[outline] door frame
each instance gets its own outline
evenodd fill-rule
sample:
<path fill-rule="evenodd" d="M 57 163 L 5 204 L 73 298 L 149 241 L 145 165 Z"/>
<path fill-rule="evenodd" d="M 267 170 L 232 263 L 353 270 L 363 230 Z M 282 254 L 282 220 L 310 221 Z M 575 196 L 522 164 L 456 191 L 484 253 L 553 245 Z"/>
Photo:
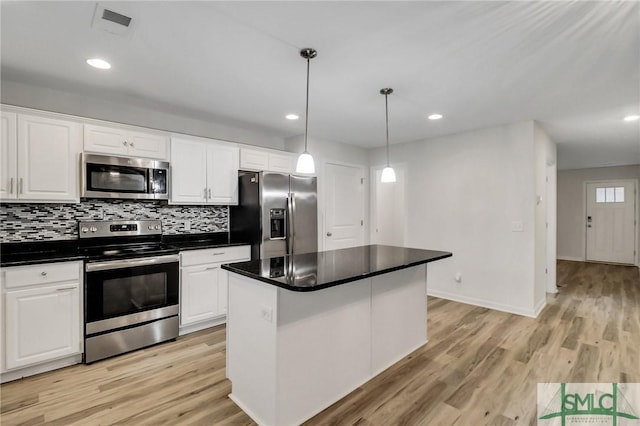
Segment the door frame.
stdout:
<path fill-rule="evenodd" d="M 639 239 L 640 211 L 639 199 L 640 193 L 638 186 L 638 179 L 630 178 L 628 179 L 622 178 L 620 179 L 611 179 L 587 180 L 583 182 L 583 210 L 582 221 L 583 231 L 582 235 L 583 249 L 583 261 L 587 261 L 587 225 L 586 221 L 587 213 L 587 188 L 588 184 L 610 184 L 623 181 L 628 182 L 633 182 L 634 186 L 634 211 L 635 209 L 634 226 L 635 231 L 634 240 L 635 261 L 634 265 L 640 267 L 640 254 L 638 249 Z"/>
<path fill-rule="evenodd" d="M 370 217 L 369 238 L 371 242 L 375 240 L 375 234 L 373 225 L 377 223 L 377 217 L 378 215 L 376 207 L 377 199 L 377 195 L 375 190 L 378 183 L 376 177 L 377 171 L 382 170 L 386 167 L 386 164 L 381 164 L 377 165 L 370 166 L 370 182 L 369 189 L 370 193 L 369 202 Z M 402 169 L 404 176 L 405 182 L 403 190 L 404 190 L 404 207 L 405 216 L 403 220 L 405 224 L 403 234 L 403 242 L 406 246 L 407 238 L 407 227 L 406 229 L 408 200 L 407 193 L 407 173 L 408 169 L 406 161 L 402 163 L 394 163 L 394 169 Z"/>
<path fill-rule="evenodd" d="M 364 179 L 363 184 L 362 201 L 360 207 L 364 223 L 361 229 L 361 237 L 362 245 L 368 244 L 369 238 L 368 239 L 369 217 L 369 213 L 366 207 L 368 199 L 369 187 L 369 183 L 365 173 L 366 166 L 359 164 L 333 160 L 325 160 L 322 164 L 322 179 L 318 179 L 318 192 L 323 194 L 322 200 L 319 199 L 318 206 L 318 228 L 319 236 L 318 241 L 321 246 L 319 244 L 318 251 L 324 251 L 326 246 L 326 210 L 327 188 L 326 181 L 328 164 L 355 168 L 360 170 L 361 179 Z"/>

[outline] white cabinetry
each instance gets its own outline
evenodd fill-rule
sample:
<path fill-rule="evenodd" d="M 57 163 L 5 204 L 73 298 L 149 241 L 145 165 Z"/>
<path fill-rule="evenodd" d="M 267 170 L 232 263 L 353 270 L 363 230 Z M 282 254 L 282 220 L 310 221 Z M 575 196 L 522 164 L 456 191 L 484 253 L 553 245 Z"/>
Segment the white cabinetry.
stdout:
<path fill-rule="evenodd" d="M 35 365 L 82 353 L 81 280 L 82 262 L 65 262 L 3 268 L 2 273 L 2 293 L 4 305 L 4 336 L 2 372 Z"/>
<path fill-rule="evenodd" d="M 294 165 L 296 160 L 295 155 L 284 152 L 263 150 L 247 148 L 240 148 L 240 168 L 243 170 L 248 170 L 269 171 L 287 173 L 291 173 L 295 170 Z"/>
<path fill-rule="evenodd" d="M 168 158 L 169 138 L 166 134 L 143 131 L 120 127 L 102 126 L 91 124 L 84 124 L 84 151 L 89 152 L 122 156 L 147 158 L 165 160 Z"/>
<path fill-rule="evenodd" d="M 227 295 L 228 273 L 220 268 L 222 264 L 250 260 L 250 246 L 235 246 L 211 249 L 181 251 L 181 280 L 180 303 L 180 318 L 181 334 L 203 329 L 223 322 L 227 309 Z"/>
<path fill-rule="evenodd" d="M 82 149 L 82 127 L 81 123 L 41 116 L 2 111 L 2 120 L 0 174 L 0 196 L 3 201 L 73 202 L 79 202 L 79 155 Z"/>
<path fill-rule="evenodd" d="M 238 185 L 239 151 L 236 145 L 228 143 L 201 138 L 181 136 L 173 136 L 171 143 L 171 165 L 172 169 L 171 198 L 170 202 L 174 204 L 210 204 L 233 205 L 238 203 Z"/>

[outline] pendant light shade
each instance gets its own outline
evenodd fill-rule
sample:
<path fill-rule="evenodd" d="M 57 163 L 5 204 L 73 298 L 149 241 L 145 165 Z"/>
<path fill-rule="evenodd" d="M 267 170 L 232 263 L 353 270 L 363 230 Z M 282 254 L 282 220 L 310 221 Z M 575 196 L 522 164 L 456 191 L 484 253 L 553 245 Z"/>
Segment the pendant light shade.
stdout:
<path fill-rule="evenodd" d="M 317 51 L 311 48 L 305 48 L 300 51 L 300 55 L 307 60 L 307 69 L 306 92 L 305 128 L 304 139 L 304 152 L 299 157 L 297 162 L 296 171 L 298 173 L 310 174 L 315 173 L 315 167 L 313 158 L 308 151 L 308 121 L 309 99 L 309 81 L 310 59 L 317 57 Z"/>
<path fill-rule="evenodd" d="M 393 168 L 389 166 L 386 166 L 383 170 L 381 176 L 381 182 L 384 183 L 391 183 L 396 182 L 396 177 L 395 172 Z"/>
<path fill-rule="evenodd" d="M 380 90 L 380 94 L 383 94 L 385 97 L 385 111 L 386 133 L 386 156 L 387 162 L 386 166 L 383 170 L 381 176 L 381 183 L 391 183 L 396 182 L 396 175 L 394 169 L 390 166 L 389 159 L 389 139 L 388 116 L 388 95 L 394 92 L 392 88 L 384 88 Z"/>

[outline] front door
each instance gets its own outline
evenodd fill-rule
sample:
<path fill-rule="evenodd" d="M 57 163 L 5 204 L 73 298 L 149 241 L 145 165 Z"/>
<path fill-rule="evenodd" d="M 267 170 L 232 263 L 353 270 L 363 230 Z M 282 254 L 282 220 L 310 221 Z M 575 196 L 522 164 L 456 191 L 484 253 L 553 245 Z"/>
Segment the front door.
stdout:
<path fill-rule="evenodd" d="M 324 250 L 332 250 L 362 245 L 364 238 L 364 210 L 363 169 L 359 167 L 327 163 L 326 167 L 325 190 L 326 202 Z"/>
<path fill-rule="evenodd" d="M 635 242 L 636 238 L 635 217 L 635 190 L 636 182 L 632 180 L 587 183 L 586 212 L 586 260 L 591 261 L 632 264 L 635 260 Z"/>

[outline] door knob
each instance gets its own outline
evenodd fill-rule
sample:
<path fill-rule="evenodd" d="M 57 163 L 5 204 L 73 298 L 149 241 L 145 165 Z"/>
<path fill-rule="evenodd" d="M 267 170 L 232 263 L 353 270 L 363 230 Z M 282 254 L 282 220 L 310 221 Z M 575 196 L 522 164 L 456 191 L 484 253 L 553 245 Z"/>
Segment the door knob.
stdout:
<path fill-rule="evenodd" d="M 326 234 L 329 238 L 330 236 L 331 238 L 332 234 L 331 232 L 327 232 Z"/>

